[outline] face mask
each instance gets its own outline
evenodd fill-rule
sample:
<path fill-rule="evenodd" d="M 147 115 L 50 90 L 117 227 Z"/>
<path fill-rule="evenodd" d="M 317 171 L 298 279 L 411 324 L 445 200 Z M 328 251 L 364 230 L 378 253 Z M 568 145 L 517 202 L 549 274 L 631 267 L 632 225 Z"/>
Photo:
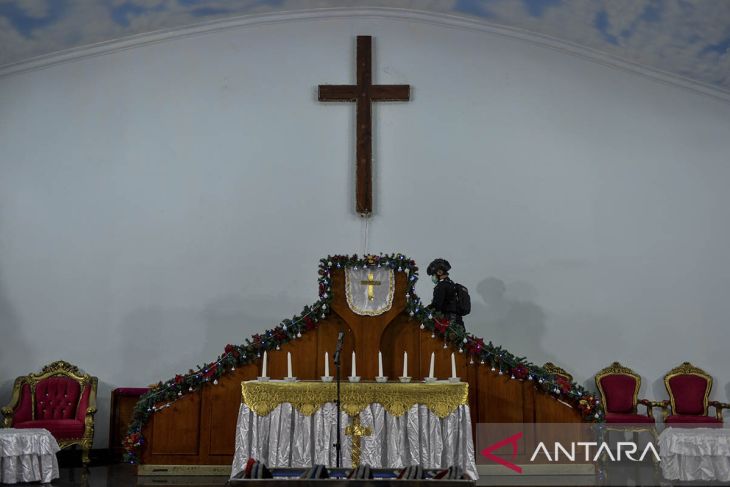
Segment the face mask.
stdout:
<path fill-rule="evenodd" d="M 432 282 L 435 284 L 436 284 L 440 281 L 439 280 L 436 275 L 432 275 L 431 278 Z"/>

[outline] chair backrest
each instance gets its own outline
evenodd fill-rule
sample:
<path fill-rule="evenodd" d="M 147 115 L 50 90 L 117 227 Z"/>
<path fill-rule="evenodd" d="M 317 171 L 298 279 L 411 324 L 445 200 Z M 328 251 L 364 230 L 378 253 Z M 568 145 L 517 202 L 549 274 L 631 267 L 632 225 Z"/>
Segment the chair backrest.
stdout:
<path fill-rule="evenodd" d="M 703 370 L 695 366 L 688 362 L 684 363 L 668 372 L 664 378 L 665 386 L 670 398 L 672 413 L 676 415 L 683 415 L 706 416 L 708 409 L 709 397 L 712 387 L 713 378 Z"/>
<path fill-rule="evenodd" d="M 552 374 L 563 378 L 569 382 L 573 383 L 573 376 L 564 369 L 556 365 L 551 362 L 548 362 L 543 365 L 543 367 L 546 371 Z"/>
<path fill-rule="evenodd" d="M 612 413 L 627 414 L 636 413 L 639 388 L 640 390 L 641 380 L 640 376 L 630 369 L 621 365 L 619 362 L 615 362 L 603 369 L 596 374 L 595 379 L 596 385 L 600 392 L 604 410 L 608 413 Z"/>
<path fill-rule="evenodd" d="M 35 412 L 34 419 L 39 420 L 74 419 L 81 394 L 81 385 L 77 381 L 65 376 L 53 376 L 40 380 L 35 386 Z"/>
<path fill-rule="evenodd" d="M 81 371 L 76 367 L 64 361 L 58 361 L 45 366 L 39 373 L 32 373 L 16 380 L 16 387 L 20 387 L 20 400 L 13 420 L 14 424 L 30 420 L 43 420 L 84 419 L 89 402 L 90 395 L 95 389 L 96 379 Z"/>

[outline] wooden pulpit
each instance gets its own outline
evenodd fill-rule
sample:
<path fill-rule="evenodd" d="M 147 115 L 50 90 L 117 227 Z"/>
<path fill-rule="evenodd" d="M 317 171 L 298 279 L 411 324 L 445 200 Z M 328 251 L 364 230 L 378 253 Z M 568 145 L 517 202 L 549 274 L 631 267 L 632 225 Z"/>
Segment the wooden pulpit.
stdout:
<path fill-rule="evenodd" d="M 390 310 L 372 316 L 354 313 L 346 298 L 345 269 L 333 269 L 331 281 L 331 312 L 313 329 L 269 354 L 267 375 L 273 379 L 282 379 L 287 373 L 287 352 L 291 352 L 294 375 L 301 380 L 319 380 L 324 373 L 324 356 L 327 351 L 332 361 L 339 331 L 345 331 L 342 371 L 343 381 L 350 374 L 351 351 L 356 351 L 358 375 L 364 380 L 373 380 L 378 374 L 377 352 L 382 351 L 384 374 L 394 380 L 402 374 L 403 352 L 408 352 L 408 369 L 415 382 L 428 375 L 431 352 L 435 353 L 435 376 L 445 379 L 451 375 L 451 353 L 456 355 L 457 374 L 469 384 L 471 413 L 473 426 L 483 423 L 581 422 L 581 415 L 575 408 L 537 389 L 532 381 L 514 380 L 491 370 L 489 366 L 470 362 L 466 356 L 425 330 L 406 312 L 407 276 L 405 272 L 394 272 L 394 288 Z M 237 415 L 241 401 L 241 382 L 261 376 L 261 358 L 254 363 L 241 367 L 222 376 L 216 385 L 210 384 L 184 396 L 167 408 L 155 413 L 142 431 L 146 440 L 141 449 L 141 462 L 147 466 L 192 465 L 230 465 L 233 458 Z M 330 362 L 330 371 L 334 376 L 334 367 Z"/>

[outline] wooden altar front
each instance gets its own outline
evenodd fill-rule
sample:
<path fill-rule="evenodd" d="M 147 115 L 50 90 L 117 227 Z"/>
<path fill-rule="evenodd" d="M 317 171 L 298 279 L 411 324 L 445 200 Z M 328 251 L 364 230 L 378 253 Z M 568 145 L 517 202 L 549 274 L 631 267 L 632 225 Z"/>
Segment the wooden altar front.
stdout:
<path fill-rule="evenodd" d="M 338 332 L 344 331 L 346 335 L 343 353 L 343 376 L 349 375 L 352 350 L 356 351 L 358 376 L 371 380 L 378 374 L 377 353 L 382 351 L 384 373 L 393 380 L 402 374 L 403 351 L 408 351 L 408 368 L 413 380 L 419 380 L 428 375 L 431 352 L 435 352 L 435 375 L 441 379 L 451 376 L 451 353 L 456 352 L 457 374 L 469 384 L 472 423 L 564 423 L 581 421 L 580 413 L 572 407 L 537 389 L 532 381 L 511 380 L 509 376 L 496 373 L 487 366 L 469 362 L 465 355 L 449 347 L 444 348 L 444 342 L 425 331 L 406 313 L 407 276 L 401 272 L 395 272 L 395 292 L 391 309 L 378 316 L 363 316 L 353 313 L 346 302 L 344 270 L 338 269 L 332 272 L 332 294 L 331 313 L 312 330 L 269 354 L 268 375 L 274 379 L 283 378 L 287 373 L 287 352 L 291 352 L 294 372 L 299 379 L 314 380 L 324 375 L 324 352 L 334 353 Z M 210 384 L 184 396 L 169 407 L 156 413 L 142 430 L 146 441 L 141 450 L 141 462 L 148 465 L 231 465 L 233 458 L 236 422 L 241 400 L 241 382 L 261 376 L 261 359 L 257 363 L 238 368 L 220 378 L 217 385 Z"/>

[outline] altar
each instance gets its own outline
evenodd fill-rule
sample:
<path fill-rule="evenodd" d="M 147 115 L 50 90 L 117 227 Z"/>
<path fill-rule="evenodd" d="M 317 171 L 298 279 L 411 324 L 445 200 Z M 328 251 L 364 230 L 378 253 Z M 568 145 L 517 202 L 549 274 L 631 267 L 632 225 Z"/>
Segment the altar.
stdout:
<path fill-rule="evenodd" d="M 366 382 L 360 383 L 341 383 L 342 466 L 368 465 L 375 468 L 397 468 L 419 464 L 426 468 L 446 468 L 453 465 L 461 467 L 472 479 L 477 479 L 468 396 L 468 384 L 440 381 L 431 383 Z M 315 381 L 290 382 L 276 381 L 266 382 L 248 381 L 242 383 L 242 400 L 238 417 L 232 475 L 242 470 L 250 456 L 272 467 L 305 467 L 317 464 L 335 466 L 336 420 L 336 384 Z"/>

